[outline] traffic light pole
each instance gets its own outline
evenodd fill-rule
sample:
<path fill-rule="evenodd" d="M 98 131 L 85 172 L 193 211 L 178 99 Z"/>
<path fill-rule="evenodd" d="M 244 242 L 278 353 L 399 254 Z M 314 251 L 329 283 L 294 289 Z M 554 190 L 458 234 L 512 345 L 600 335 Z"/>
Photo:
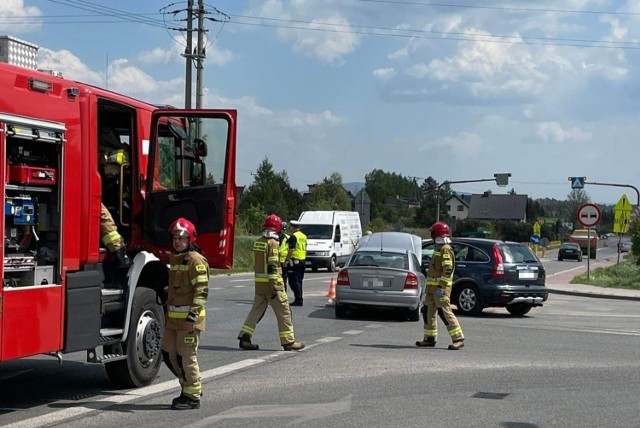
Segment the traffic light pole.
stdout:
<path fill-rule="evenodd" d="M 640 191 L 635 187 L 631 185 L 627 184 L 604 183 L 601 183 L 585 181 L 585 186 L 586 184 L 593 185 L 609 186 L 620 187 L 625 187 L 634 189 L 637 195 L 637 201 L 636 208 L 640 208 Z"/>
<path fill-rule="evenodd" d="M 512 175 L 509 173 L 503 173 L 501 174 L 494 174 L 494 178 L 484 179 L 467 180 L 451 181 L 445 181 L 438 186 L 436 192 L 436 199 L 437 203 L 436 214 L 436 222 L 440 221 L 440 191 L 442 187 L 446 184 L 453 184 L 470 183 L 479 182 L 496 181 L 497 185 L 503 187 L 508 184 L 508 178 Z"/>

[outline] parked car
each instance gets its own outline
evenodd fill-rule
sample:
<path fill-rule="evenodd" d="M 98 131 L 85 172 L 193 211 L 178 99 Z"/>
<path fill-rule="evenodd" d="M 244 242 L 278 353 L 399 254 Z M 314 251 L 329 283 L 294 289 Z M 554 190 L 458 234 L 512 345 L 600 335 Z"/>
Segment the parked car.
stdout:
<path fill-rule="evenodd" d="M 574 259 L 581 263 L 582 260 L 582 254 L 583 256 L 582 250 L 579 244 L 570 242 L 565 242 L 560 246 L 558 253 L 558 261 L 562 261 L 566 259 Z"/>
<path fill-rule="evenodd" d="M 347 317 L 351 308 L 368 307 L 403 310 L 410 321 L 419 321 L 426 288 L 426 279 L 421 270 L 421 240 L 419 236 L 401 232 L 379 232 L 368 236 L 367 240 L 362 240 L 354 253 L 338 274 L 336 283 L 335 314 L 337 318 Z"/>
<path fill-rule="evenodd" d="M 627 238 L 623 238 L 617 245 L 618 245 L 618 252 L 622 253 L 623 252 L 630 252 L 631 250 L 632 244 L 631 240 Z"/>
<path fill-rule="evenodd" d="M 454 281 L 451 296 L 451 303 L 457 306 L 459 313 L 466 315 L 478 315 L 486 307 L 505 307 L 512 315 L 521 316 L 527 314 L 533 307 L 542 306 L 549 296 L 545 284 L 545 269 L 538 258 L 527 245 L 516 242 L 477 238 L 461 238 L 453 237 L 451 245 L 455 255 Z M 427 267 L 435 246 L 433 240 L 425 240 L 422 245 L 423 269 Z"/>

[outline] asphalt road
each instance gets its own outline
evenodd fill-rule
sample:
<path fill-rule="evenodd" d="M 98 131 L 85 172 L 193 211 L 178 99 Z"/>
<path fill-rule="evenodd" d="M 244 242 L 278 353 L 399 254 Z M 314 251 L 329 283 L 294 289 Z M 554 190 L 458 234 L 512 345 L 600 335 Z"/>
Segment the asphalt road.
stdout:
<path fill-rule="evenodd" d="M 179 393 L 177 384 L 164 366 L 156 383 L 147 388 L 121 391 L 112 389 L 101 366 L 85 364 L 83 354 L 70 354 L 60 366 L 54 358 L 43 356 L 0 364 L 0 426 L 33 427 L 47 426 L 94 427 L 114 426 L 273 427 L 300 425 L 307 427 L 346 426 L 390 427 L 459 426 L 536 427 L 553 426 L 638 426 L 640 385 L 638 378 L 640 363 L 640 303 L 559 295 L 551 295 L 548 303 L 524 317 L 512 317 L 503 309 L 488 309 L 478 318 L 460 317 L 467 340 L 464 350 L 447 352 L 448 339 L 442 328 L 437 349 L 418 349 L 413 343 L 422 337 L 422 323 L 400 321 L 390 313 L 364 312 L 353 319 L 336 320 L 330 307 L 325 306 L 330 273 L 308 273 L 305 282 L 305 306 L 293 308 L 296 337 L 308 344 L 302 352 L 283 352 L 279 346 L 275 317 L 269 311 L 258 327 L 254 339 L 262 348 L 256 352 L 238 350 L 236 336 L 252 302 L 253 288 L 251 275 L 218 276 L 212 280 L 207 331 L 203 335 L 199 355 L 205 390 L 201 410 L 182 412 L 170 411 L 169 401 Z M 573 268 L 577 262 L 556 262 L 549 254 L 547 271 Z"/>

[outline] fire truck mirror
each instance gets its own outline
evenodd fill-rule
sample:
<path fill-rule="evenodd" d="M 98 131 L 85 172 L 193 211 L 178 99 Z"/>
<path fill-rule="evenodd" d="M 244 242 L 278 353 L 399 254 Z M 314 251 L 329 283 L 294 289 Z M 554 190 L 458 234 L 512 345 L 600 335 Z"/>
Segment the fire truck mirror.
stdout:
<path fill-rule="evenodd" d="M 168 127 L 171 133 L 177 138 L 181 140 L 185 140 L 187 139 L 187 135 L 183 128 L 171 122 L 169 122 Z"/>

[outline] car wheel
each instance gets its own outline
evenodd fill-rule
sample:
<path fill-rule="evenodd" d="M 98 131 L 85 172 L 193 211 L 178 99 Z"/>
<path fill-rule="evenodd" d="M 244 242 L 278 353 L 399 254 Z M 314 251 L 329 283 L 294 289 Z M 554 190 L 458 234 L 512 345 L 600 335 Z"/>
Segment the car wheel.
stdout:
<path fill-rule="evenodd" d="M 314 266 L 314 267 L 311 268 L 312 272 L 314 272 L 314 273 L 318 271 L 318 268 Z"/>
<path fill-rule="evenodd" d="M 335 272 L 337 271 L 336 258 L 334 257 L 332 257 L 330 261 L 330 266 L 329 264 L 328 270 L 331 272 Z"/>
<path fill-rule="evenodd" d="M 558 257 L 558 261 L 562 261 L 563 259 L 560 257 Z"/>
<path fill-rule="evenodd" d="M 407 313 L 407 319 L 410 321 L 415 322 L 420 320 L 420 309 L 421 309 L 420 305 L 415 309 L 409 309 Z"/>
<path fill-rule="evenodd" d="M 473 285 L 469 284 L 465 284 L 460 286 L 459 290 L 456 295 L 455 303 L 460 313 L 464 315 L 479 315 L 482 311 L 482 306 L 477 288 Z"/>
<path fill-rule="evenodd" d="M 347 316 L 347 309 L 345 305 L 341 305 L 337 304 L 335 306 L 335 314 L 336 318 L 346 318 Z"/>
<path fill-rule="evenodd" d="M 579 256 L 577 260 L 579 261 L 577 262 L 582 262 L 582 256 Z"/>
<path fill-rule="evenodd" d="M 516 303 L 518 304 L 507 305 L 506 310 L 511 314 L 515 316 L 522 316 L 528 313 L 532 308 L 532 306 L 527 304 L 521 303 Z"/>

